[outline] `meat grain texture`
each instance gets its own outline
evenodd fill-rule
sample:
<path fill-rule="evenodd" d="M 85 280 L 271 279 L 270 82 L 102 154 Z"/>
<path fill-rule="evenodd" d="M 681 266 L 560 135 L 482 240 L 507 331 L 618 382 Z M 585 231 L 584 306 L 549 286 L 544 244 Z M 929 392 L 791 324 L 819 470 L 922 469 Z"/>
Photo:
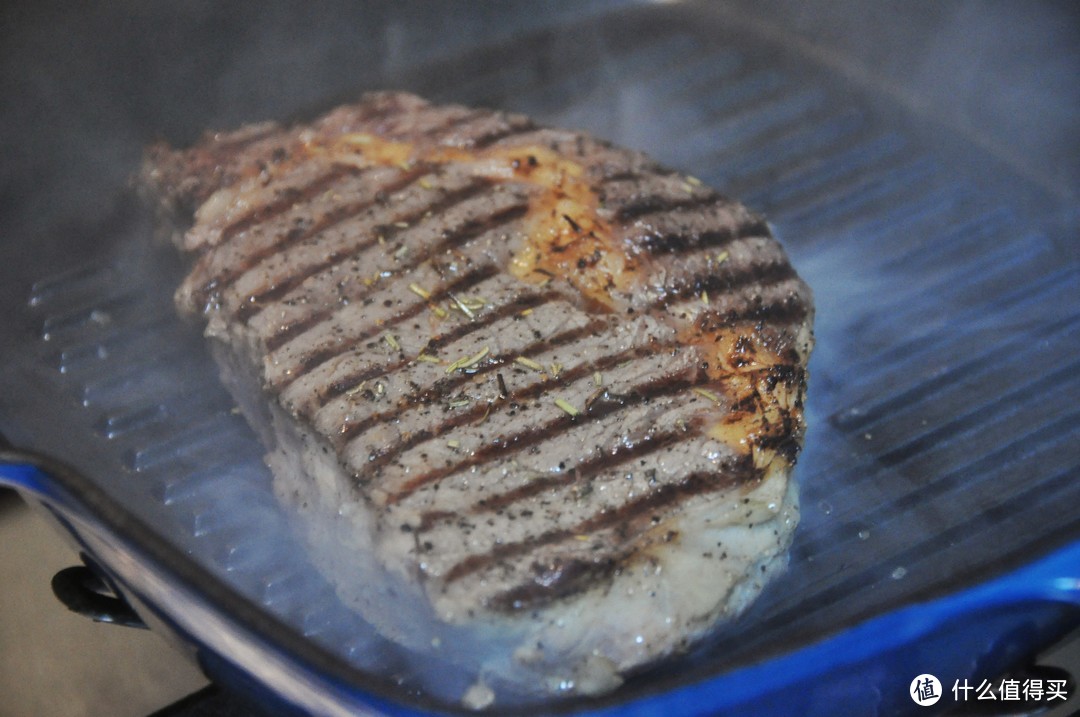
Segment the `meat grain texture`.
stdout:
<path fill-rule="evenodd" d="M 595 694 L 613 689 L 634 669 L 686 648 L 719 622 L 739 614 L 783 566 L 798 518 L 797 492 L 790 474 L 802 443 L 806 366 L 812 344 L 812 297 L 760 216 L 693 179 L 580 132 L 539 127 L 522 115 L 431 104 L 405 93 L 376 93 L 301 126 L 262 124 L 207 136 L 189 149 L 151 148 L 140 179 L 194 264 L 175 297 L 182 314 L 200 319 L 229 386 L 267 444 L 277 494 L 306 518 L 314 539 L 344 547 L 321 561 L 344 597 L 390 638 L 417 650 L 436 651 L 475 670 L 477 682 L 462 699 L 483 708 L 503 686 L 529 691 Z"/>

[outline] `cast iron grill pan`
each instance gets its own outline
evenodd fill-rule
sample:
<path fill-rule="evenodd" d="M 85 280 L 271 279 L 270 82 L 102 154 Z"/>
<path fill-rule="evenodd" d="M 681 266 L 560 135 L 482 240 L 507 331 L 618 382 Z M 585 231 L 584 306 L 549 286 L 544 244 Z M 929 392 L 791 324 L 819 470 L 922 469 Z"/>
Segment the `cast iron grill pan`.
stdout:
<path fill-rule="evenodd" d="M 696 175 L 768 216 L 797 269 L 815 290 L 817 348 L 811 363 L 807 445 L 797 468 L 804 510 L 789 569 L 738 622 L 723 628 L 692 654 L 630 680 L 610 701 L 628 700 L 661 686 L 712 675 L 789 651 L 876 615 L 975 584 L 1080 538 L 1080 419 L 1080 304 L 1076 301 L 1080 272 L 1065 250 L 1064 228 L 1044 218 L 1061 215 L 1060 198 L 1011 176 L 1008 182 L 982 180 L 983 167 L 996 165 L 947 131 L 906 114 L 882 95 L 844 80 L 786 47 L 720 21 L 703 7 L 630 9 L 464 54 L 421 71 L 377 78 L 355 90 L 400 86 L 431 98 L 526 112 L 544 124 L 585 129 Z M 74 240 L 102 246 L 92 263 L 58 272 L 44 266 L 16 321 L 4 329 L 12 346 L 2 386 L 19 412 L 1 419 L 37 441 L 33 448 L 61 457 L 231 589 L 341 661 L 402 694 L 450 707 L 469 679 L 444 666 L 437 685 L 392 650 L 335 596 L 332 586 L 315 570 L 272 494 L 258 444 L 222 388 L 196 329 L 176 319 L 170 295 L 184 271 L 172 248 L 153 243 L 149 214 L 125 195 Z"/>

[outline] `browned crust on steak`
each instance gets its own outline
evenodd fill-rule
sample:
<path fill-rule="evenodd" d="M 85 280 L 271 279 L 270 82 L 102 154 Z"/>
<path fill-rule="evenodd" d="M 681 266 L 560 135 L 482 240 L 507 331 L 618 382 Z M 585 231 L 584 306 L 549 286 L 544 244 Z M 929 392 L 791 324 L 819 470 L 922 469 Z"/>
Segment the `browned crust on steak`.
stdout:
<path fill-rule="evenodd" d="M 763 218 L 699 182 L 581 133 L 539 128 L 519 115 L 430 104 L 410 95 L 381 92 L 301 126 L 256 125 L 237 132 L 210 134 L 189 150 L 150 149 L 142 178 L 170 212 L 195 216 L 180 244 L 194 257 L 194 267 L 176 295 L 182 313 L 208 317 L 208 333 L 246 361 L 283 412 L 334 451 L 360 499 L 374 511 L 391 559 L 425 586 L 434 604 L 465 601 L 462 610 L 437 608 L 451 620 L 479 611 L 510 613 L 556 603 L 609 582 L 655 551 L 679 542 L 679 517 L 719 496 L 731 502 L 769 481 L 785 481 L 801 445 L 806 368 L 811 344 L 812 300 Z"/>

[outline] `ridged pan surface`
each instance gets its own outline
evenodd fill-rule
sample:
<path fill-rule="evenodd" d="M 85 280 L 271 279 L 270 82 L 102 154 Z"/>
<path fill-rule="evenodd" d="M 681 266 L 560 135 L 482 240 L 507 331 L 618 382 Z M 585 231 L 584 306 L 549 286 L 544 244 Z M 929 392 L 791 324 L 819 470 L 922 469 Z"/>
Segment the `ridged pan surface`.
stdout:
<path fill-rule="evenodd" d="M 464 55 L 419 73 L 386 79 L 434 99 L 523 111 L 545 124 L 584 129 L 688 172 L 765 214 L 815 295 L 817 348 L 811 363 L 806 446 L 796 470 L 804 507 L 789 569 L 745 616 L 670 670 L 691 679 L 792 649 L 876 615 L 979 582 L 1080 538 L 1080 407 L 1080 274 L 1056 228 L 1041 219 L 1061 210 L 1050 197 L 1018 206 L 976 170 L 940 151 L 941 135 L 875 97 L 761 38 L 676 11 L 657 8 L 619 14 Z M 195 329 L 177 320 L 170 297 L 183 269 L 169 247 L 153 245 L 148 216 L 129 206 L 104 223 L 102 231 L 124 235 L 95 265 L 41 277 L 17 313 L 38 334 L 11 351 L 16 370 L 5 373 L 4 390 L 40 407 L 4 421 L 63 427 L 64 437 L 43 438 L 41 447 L 74 464 L 223 581 L 352 666 L 387 676 L 410 691 L 460 691 L 466 677 L 450 675 L 439 689 L 383 649 L 375 632 L 339 602 L 331 585 L 314 569 L 272 494 L 258 443 L 231 404 Z M 624 687 L 625 698 L 649 689 L 644 678 Z M 978 151 L 949 140 L 957 157 Z"/>

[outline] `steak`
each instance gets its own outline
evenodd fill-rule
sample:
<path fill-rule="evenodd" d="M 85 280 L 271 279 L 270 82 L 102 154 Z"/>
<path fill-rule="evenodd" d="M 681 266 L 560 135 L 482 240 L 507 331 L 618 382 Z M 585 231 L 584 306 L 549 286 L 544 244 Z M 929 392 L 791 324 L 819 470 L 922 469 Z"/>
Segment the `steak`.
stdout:
<path fill-rule="evenodd" d="M 418 650 L 434 650 L 475 670 L 477 680 L 465 703 L 485 707 L 501 685 L 562 694 L 612 690 L 629 671 L 686 648 L 719 622 L 739 614 L 783 566 L 798 516 L 797 492 L 790 474 L 802 443 L 806 366 L 812 343 L 812 298 L 762 217 L 694 179 L 580 132 L 539 127 L 523 115 L 432 104 L 406 93 L 376 93 L 303 125 L 260 124 L 206 136 L 189 149 L 150 148 L 141 178 L 193 266 L 175 295 L 181 314 L 201 320 L 227 384 L 265 441 L 278 495 L 305 518 L 313 539 L 346 547 L 322 562 L 343 596 L 389 637 Z"/>

